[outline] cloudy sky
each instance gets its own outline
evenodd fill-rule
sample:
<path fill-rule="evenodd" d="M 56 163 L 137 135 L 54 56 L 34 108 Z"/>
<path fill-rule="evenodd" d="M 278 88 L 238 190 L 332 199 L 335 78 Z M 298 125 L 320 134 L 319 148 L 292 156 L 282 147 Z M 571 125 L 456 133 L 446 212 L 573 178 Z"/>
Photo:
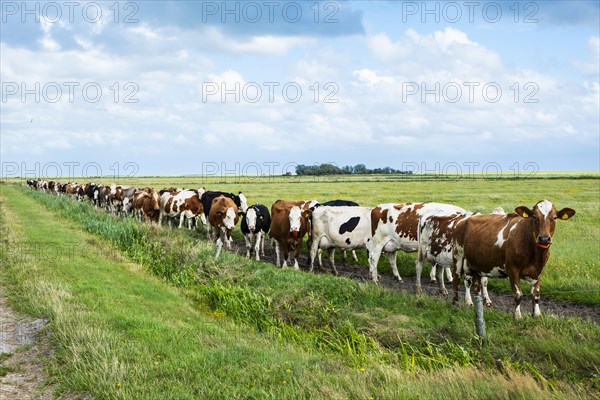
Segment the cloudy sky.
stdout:
<path fill-rule="evenodd" d="M 514 170 L 598 170 L 600 153 L 599 10 L 598 1 L 476 2 L 312 1 L 221 1 L 39 2 L 3 1 L 0 44 L 2 93 L 0 113 L 2 176 L 52 171 L 51 167 L 89 175 L 100 169 L 103 174 L 193 174 L 218 172 L 279 173 L 291 165 L 330 162 L 342 165 L 363 163 L 370 167 L 390 167 L 420 171 L 479 171 L 488 168 L 514 174 Z"/>

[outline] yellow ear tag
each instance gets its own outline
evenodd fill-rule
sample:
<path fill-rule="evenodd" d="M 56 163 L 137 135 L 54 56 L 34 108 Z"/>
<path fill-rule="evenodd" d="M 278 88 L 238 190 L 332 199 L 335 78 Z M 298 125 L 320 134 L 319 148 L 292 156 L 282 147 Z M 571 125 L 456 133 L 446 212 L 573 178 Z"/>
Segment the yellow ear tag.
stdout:
<path fill-rule="evenodd" d="M 566 214 L 562 214 L 564 215 L 561 217 L 563 220 L 567 220 L 569 218 L 568 214 L 564 213 Z"/>
<path fill-rule="evenodd" d="M 528 218 L 528 214 L 526 213 L 524 213 L 522 214 L 523 218 Z"/>

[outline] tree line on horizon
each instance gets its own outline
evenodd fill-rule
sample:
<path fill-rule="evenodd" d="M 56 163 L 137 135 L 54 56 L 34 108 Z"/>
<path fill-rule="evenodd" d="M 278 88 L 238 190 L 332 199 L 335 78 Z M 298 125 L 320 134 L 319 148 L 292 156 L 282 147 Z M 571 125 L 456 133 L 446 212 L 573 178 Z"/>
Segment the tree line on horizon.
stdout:
<path fill-rule="evenodd" d="M 403 171 L 389 167 L 369 169 L 363 164 L 358 164 L 353 166 L 347 165 L 348 166 L 339 167 L 336 165 L 328 163 L 317 165 L 307 165 L 301 164 L 297 165 L 295 170 L 297 175 L 337 175 L 360 174 L 412 174 L 412 171 Z"/>

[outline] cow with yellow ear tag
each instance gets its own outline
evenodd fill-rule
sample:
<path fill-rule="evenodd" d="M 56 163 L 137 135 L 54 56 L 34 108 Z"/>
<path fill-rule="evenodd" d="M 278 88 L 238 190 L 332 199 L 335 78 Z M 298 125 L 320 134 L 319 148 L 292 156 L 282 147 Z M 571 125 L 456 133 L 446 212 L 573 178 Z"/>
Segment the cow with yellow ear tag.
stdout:
<path fill-rule="evenodd" d="M 520 309 L 522 297 L 520 286 L 521 278 L 531 285 L 533 316 L 540 316 L 539 302 L 541 278 L 543 269 L 548 260 L 556 226 L 556 219 L 568 220 L 577 213 L 569 207 L 558 210 L 549 200 L 540 200 L 531 210 L 526 206 L 515 207 L 515 214 L 501 215 L 485 215 L 473 216 L 455 229 L 452 247 L 455 269 L 454 300 L 458 301 L 458 277 L 464 275 L 478 280 L 483 276 L 509 278 L 513 292 L 515 304 L 514 316 L 521 319 Z"/>

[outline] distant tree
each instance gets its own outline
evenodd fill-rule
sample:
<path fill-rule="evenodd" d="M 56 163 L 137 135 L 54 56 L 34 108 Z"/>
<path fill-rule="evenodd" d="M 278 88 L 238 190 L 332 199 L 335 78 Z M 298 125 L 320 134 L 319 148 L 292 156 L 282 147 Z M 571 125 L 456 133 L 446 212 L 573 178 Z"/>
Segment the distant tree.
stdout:
<path fill-rule="evenodd" d="M 347 165 L 341 168 L 331 163 L 326 163 L 318 165 L 308 165 L 300 164 L 296 166 L 296 175 L 310 175 L 314 176 L 325 175 L 354 174 L 412 174 L 412 171 L 403 171 L 392 168 L 388 166 L 381 168 L 369 169 L 363 164 L 358 164 L 354 166 Z"/>
<path fill-rule="evenodd" d="M 363 164 L 358 164 L 354 166 L 354 173 L 359 174 L 363 174 L 367 173 L 367 169 L 365 165 Z"/>

